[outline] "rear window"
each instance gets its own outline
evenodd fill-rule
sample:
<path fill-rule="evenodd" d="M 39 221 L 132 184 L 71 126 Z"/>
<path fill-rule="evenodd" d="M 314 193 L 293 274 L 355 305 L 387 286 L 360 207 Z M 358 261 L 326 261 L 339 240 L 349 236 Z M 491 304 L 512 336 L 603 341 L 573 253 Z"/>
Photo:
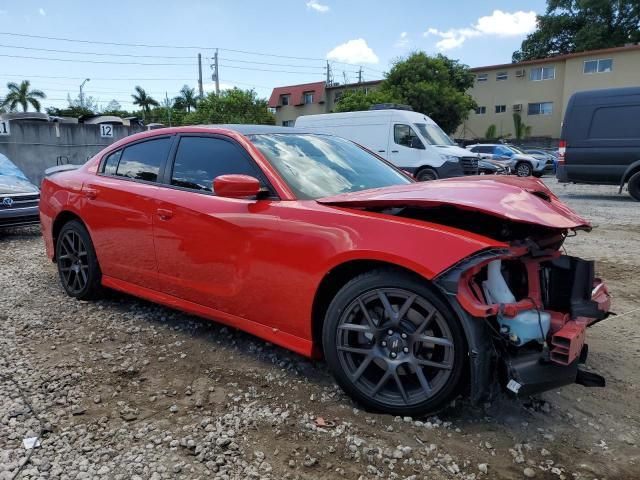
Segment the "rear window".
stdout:
<path fill-rule="evenodd" d="M 116 171 L 116 175 L 134 179 L 157 182 L 160 165 L 167 158 L 172 140 L 169 136 L 162 138 L 145 141 L 125 148 L 122 154 Z"/>
<path fill-rule="evenodd" d="M 595 110 L 592 119 L 588 137 L 591 139 L 635 139 L 640 138 L 640 109 L 640 105 L 623 105 L 619 106 L 600 107 Z"/>

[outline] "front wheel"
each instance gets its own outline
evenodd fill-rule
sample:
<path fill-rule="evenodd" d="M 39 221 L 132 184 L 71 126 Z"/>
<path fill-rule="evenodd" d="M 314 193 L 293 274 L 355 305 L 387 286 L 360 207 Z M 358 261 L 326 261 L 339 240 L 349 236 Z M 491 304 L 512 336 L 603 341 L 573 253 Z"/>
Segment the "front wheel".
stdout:
<path fill-rule="evenodd" d="M 348 282 L 338 293 L 329 307 L 323 328 L 323 344 L 326 361 L 338 384 L 351 396 L 367 408 L 396 415 L 420 416 L 439 410 L 456 394 L 464 367 L 466 344 L 461 326 L 456 316 L 431 290 L 424 282 L 408 274 L 390 269 L 380 269 L 363 274 Z"/>
<path fill-rule="evenodd" d="M 68 295 L 83 300 L 87 300 L 97 297 L 101 290 L 101 274 L 96 255 L 89 233 L 80 221 L 72 220 L 64 225 L 57 237 L 56 244 L 56 260 L 61 283 Z"/>
<path fill-rule="evenodd" d="M 629 180 L 628 185 L 628 190 L 631 197 L 640 202 L 640 172 L 636 172 Z"/>
<path fill-rule="evenodd" d="M 521 162 L 516 165 L 515 170 L 517 176 L 520 177 L 524 177 L 531 176 L 533 172 L 533 168 L 532 167 L 529 163 L 525 162 Z"/>
<path fill-rule="evenodd" d="M 438 175 L 436 171 L 430 168 L 425 168 L 421 170 L 416 174 L 416 180 L 419 181 L 429 181 L 436 180 L 438 179 Z"/>

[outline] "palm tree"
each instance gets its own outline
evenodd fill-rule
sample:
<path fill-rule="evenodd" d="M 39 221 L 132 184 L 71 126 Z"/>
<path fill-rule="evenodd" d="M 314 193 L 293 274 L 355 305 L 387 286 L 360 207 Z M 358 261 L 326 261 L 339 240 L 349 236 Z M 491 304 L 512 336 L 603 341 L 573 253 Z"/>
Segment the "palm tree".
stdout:
<path fill-rule="evenodd" d="M 191 108 L 196 108 L 197 104 L 197 99 L 196 94 L 194 88 L 190 88 L 188 85 L 184 85 L 180 91 L 178 96 L 174 100 L 174 106 L 179 109 L 186 109 L 189 114 Z"/>
<path fill-rule="evenodd" d="M 160 105 L 156 100 L 149 96 L 143 88 L 139 86 L 135 86 L 135 94 L 132 94 L 133 104 L 141 107 L 143 111 L 143 117 L 145 113 L 148 114 L 150 113 L 150 107 L 152 106 L 156 107 Z"/>
<path fill-rule="evenodd" d="M 41 109 L 41 105 L 40 100 L 45 99 L 46 95 L 40 90 L 34 89 L 30 89 L 30 80 L 24 80 L 19 84 L 12 82 L 7 83 L 7 88 L 9 92 L 4 99 L 2 103 L 2 107 L 8 107 L 10 111 L 14 111 L 18 103 L 22 108 L 25 113 L 28 109 L 30 103 L 38 113 Z"/>

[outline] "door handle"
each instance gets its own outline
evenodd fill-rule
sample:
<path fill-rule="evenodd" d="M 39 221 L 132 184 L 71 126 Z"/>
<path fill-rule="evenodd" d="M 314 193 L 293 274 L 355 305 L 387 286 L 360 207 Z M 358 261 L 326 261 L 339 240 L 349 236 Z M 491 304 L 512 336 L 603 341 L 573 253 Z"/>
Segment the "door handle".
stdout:
<path fill-rule="evenodd" d="M 396 150 L 392 150 L 391 153 L 397 153 L 400 151 Z"/>
<path fill-rule="evenodd" d="M 168 220 L 172 218 L 173 214 L 174 213 L 170 210 L 161 208 L 158 208 L 156 213 L 161 220 Z"/>
<path fill-rule="evenodd" d="M 378 153 L 383 153 L 386 151 L 384 150 L 377 150 Z"/>
<path fill-rule="evenodd" d="M 84 195 L 89 199 L 94 199 L 97 197 L 97 193 L 98 193 L 97 189 L 89 187 L 84 187 L 83 190 Z"/>

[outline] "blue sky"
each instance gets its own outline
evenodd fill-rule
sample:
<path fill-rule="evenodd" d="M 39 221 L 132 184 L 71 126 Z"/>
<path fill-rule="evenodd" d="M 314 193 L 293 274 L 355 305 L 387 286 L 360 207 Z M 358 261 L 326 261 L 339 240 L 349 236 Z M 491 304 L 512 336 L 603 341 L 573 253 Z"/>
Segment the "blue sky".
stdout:
<path fill-rule="evenodd" d="M 66 106 L 67 92 L 76 97 L 83 78 L 91 79 L 85 86 L 85 93 L 104 105 L 114 98 L 125 108 L 132 108 L 130 93 L 139 84 L 157 99 L 174 96 L 184 83 L 197 87 L 197 52 L 203 53 L 205 89 L 212 89 L 210 61 L 215 48 L 219 48 L 221 87 L 255 88 L 260 96 L 267 97 L 275 86 L 324 80 L 326 59 L 330 59 L 335 81 L 356 81 L 358 68 L 362 65 L 365 80 L 380 79 L 393 60 L 414 50 L 423 50 L 431 54 L 440 52 L 471 66 L 506 63 L 527 33 L 535 27 L 535 14 L 544 12 L 545 0 L 507 1 L 459 0 L 455 1 L 427 0 L 364 1 L 356 0 L 312 0 L 252 1 L 248 0 L 136 1 L 115 0 L 83 2 L 68 0 L 0 0 L 0 97 L 4 92 L 4 83 L 27 78 L 49 96 L 44 105 Z M 36 36 L 118 43 L 160 45 L 156 48 L 72 42 L 26 36 Z"/>

